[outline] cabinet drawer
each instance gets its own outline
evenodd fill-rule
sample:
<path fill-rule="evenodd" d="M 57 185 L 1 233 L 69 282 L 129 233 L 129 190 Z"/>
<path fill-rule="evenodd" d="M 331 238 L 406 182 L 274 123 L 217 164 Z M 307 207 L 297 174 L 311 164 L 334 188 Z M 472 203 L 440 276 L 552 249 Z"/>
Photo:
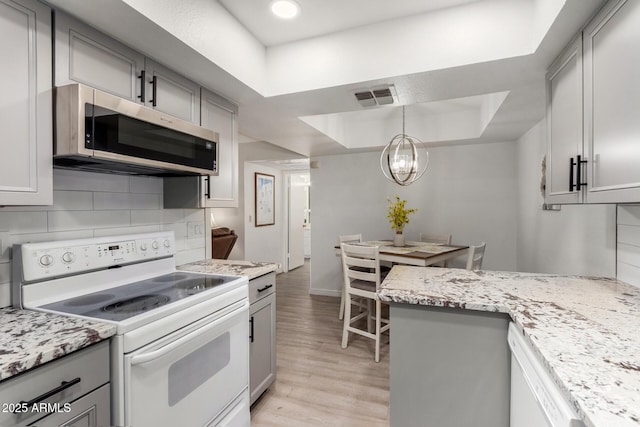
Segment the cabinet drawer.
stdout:
<path fill-rule="evenodd" d="M 275 272 L 273 272 L 268 274 L 258 277 L 249 281 L 249 300 L 250 304 L 251 304 L 275 292 L 276 286 L 275 278 L 276 278 Z"/>
<path fill-rule="evenodd" d="M 34 427 L 77 427 L 83 426 L 90 427 L 105 427 L 111 425 L 110 420 L 110 385 L 106 384 L 98 389 L 73 402 L 68 412 L 59 412 L 48 416 L 31 425 Z"/>
<path fill-rule="evenodd" d="M 62 404 L 74 401 L 84 395 L 109 382 L 109 341 L 104 341 L 98 344 L 88 347 L 29 371 L 23 374 L 0 383 L 0 404 L 17 404 L 30 401 L 61 386 L 63 382 L 80 381 L 42 401 L 43 403 L 56 404 Z M 4 410 L 0 411 L 0 425 L 4 427 L 23 426 L 40 418 L 51 412 L 43 411 L 32 411 L 33 407 L 27 407 L 26 411 L 14 414 Z"/>

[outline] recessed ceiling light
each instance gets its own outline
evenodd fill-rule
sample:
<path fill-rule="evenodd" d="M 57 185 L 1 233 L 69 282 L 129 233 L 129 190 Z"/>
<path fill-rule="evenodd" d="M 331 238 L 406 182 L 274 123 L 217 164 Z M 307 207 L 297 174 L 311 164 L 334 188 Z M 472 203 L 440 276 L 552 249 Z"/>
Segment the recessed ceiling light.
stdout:
<path fill-rule="evenodd" d="M 298 3 L 292 0 L 276 0 L 271 3 L 271 10 L 277 17 L 285 19 L 291 19 L 297 16 L 300 12 L 300 7 Z"/>

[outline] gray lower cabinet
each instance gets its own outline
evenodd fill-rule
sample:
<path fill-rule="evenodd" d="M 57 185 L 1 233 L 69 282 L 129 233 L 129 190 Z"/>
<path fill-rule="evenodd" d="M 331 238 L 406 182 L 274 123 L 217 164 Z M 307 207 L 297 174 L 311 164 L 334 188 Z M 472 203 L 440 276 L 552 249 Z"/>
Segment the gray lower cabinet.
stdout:
<path fill-rule="evenodd" d="M 51 13 L 48 7 L 36 0 L 0 0 L 0 56 L 2 63 L 0 67 L 0 91 L 2 95 L 2 105 L 0 118 L 0 205 L 51 205 L 53 200 L 52 177 L 52 101 L 51 40 Z"/>
<path fill-rule="evenodd" d="M 0 403 L 5 405 L 0 413 L 0 425 L 4 427 L 21 427 L 25 426 L 50 427 L 82 426 L 89 427 L 110 426 L 110 346 L 107 340 L 47 363 L 15 377 L 0 382 Z"/>
<path fill-rule="evenodd" d="M 510 408 L 510 351 L 507 340 L 509 318 L 507 314 L 391 303 L 390 314 L 393 324 L 393 335 L 390 341 L 390 420 L 392 426 L 413 427 L 435 426 L 444 427 L 508 427 Z"/>
<path fill-rule="evenodd" d="M 253 404 L 276 379 L 276 349 L 275 310 L 276 306 L 275 293 L 276 284 L 275 279 L 275 273 L 270 273 L 252 280 L 249 283 L 250 317 L 250 388 L 251 404 Z"/>

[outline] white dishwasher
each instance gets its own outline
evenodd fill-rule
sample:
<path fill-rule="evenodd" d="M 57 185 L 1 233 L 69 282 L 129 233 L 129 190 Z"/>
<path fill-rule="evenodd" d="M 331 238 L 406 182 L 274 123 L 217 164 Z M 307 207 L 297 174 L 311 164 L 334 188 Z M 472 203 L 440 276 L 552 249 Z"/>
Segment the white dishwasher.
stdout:
<path fill-rule="evenodd" d="M 539 427 L 543 426 L 556 427 L 584 427 L 583 423 L 564 397 L 545 369 L 541 362 L 537 359 L 530 346 L 525 340 L 515 324 L 510 323 L 508 333 L 508 343 L 511 350 L 511 393 L 510 416 L 510 427 Z"/>

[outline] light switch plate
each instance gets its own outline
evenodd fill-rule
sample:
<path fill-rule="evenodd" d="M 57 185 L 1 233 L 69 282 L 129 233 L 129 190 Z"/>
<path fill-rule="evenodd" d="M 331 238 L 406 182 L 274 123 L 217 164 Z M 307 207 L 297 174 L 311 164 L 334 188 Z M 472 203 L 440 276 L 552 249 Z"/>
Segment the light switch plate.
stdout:
<path fill-rule="evenodd" d="M 5 231 L 0 231 L 0 263 L 5 263 L 10 262 L 11 258 L 10 253 L 11 255 L 11 246 L 9 240 L 9 232 Z"/>

